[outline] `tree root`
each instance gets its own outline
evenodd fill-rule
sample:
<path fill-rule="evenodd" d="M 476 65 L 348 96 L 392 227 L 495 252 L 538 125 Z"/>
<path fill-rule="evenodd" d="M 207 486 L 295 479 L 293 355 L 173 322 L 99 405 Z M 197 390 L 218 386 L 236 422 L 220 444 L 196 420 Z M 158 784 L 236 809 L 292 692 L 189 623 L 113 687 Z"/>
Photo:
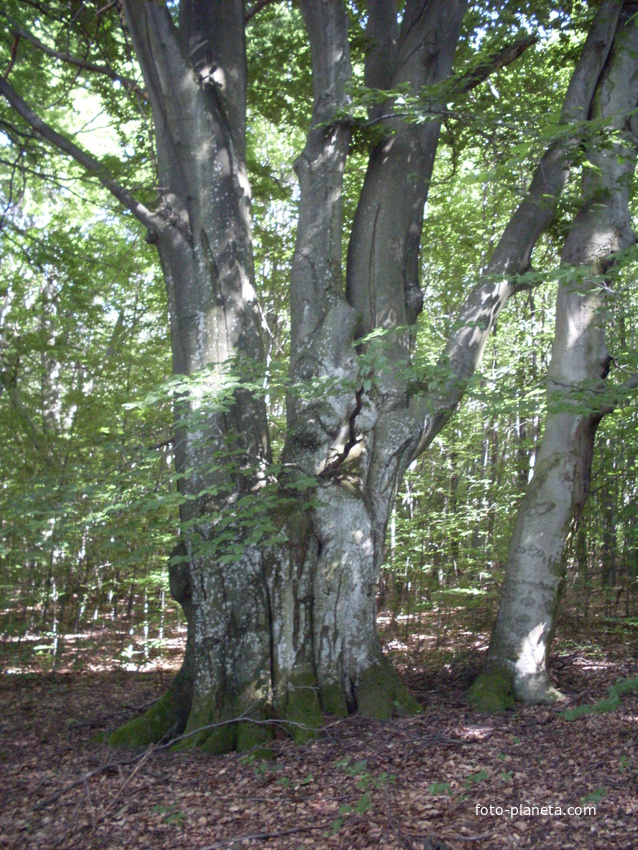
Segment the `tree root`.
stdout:
<path fill-rule="evenodd" d="M 552 685 L 545 671 L 525 676 L 517 675 L 502 665 L 497 666 L 489 665 L 478 675 L 467 694 L 468 702 L 475 710 L 486 713 L 501 714 L 514 707 L 516 701 L 529 705 L 551 705 L 565 700 L 565 696 Z"/>

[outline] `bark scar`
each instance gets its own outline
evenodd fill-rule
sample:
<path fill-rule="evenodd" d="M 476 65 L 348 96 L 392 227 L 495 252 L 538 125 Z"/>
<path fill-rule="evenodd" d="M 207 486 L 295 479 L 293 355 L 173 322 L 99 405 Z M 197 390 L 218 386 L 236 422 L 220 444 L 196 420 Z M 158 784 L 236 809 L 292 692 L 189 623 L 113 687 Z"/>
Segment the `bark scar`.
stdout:
<path fill-rule="evenodd" d="M 361 387 L 355 393 L 356 402 L 354 410 L 348 419 L 348 426 L 349 430 L 348 437 L 342 450 L 332 455 L 318 475 L 321 478 L 335 473 L 347 458 L 354 446 L 358 444 L 362 438 L 357 435 L 355 422 L 362 410 L 363 404 L 363 388 Z"/>

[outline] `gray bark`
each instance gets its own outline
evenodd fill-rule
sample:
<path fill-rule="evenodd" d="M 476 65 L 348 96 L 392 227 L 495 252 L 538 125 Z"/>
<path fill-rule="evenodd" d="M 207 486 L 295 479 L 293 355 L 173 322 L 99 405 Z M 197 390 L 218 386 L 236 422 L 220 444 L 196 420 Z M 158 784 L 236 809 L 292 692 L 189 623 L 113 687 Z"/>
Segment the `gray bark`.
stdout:
<path fill-rule="evenodd" d="M 417 271 L 423 214 L 440 128 L 438 118 L 417 126 L 392 116 L 384 137 L 371 156 L 350 239 L 345 290 L 342 267 L 342 180 L 350 137 L 347 93 L 350 65 L 345 6 L 340 2 L 301 4 L 312 50 L 314 107 L 306 144 L 295 165 L 301 190 L 298 233 L 291 275 L 291 391 L 287 399 L 288 434 L 283 454 L 282 495 L 296 501 L 282 525 L 289 544 L 274 551 L 248 550 L 236 565 L 219 566 L 214 559 L 199 559 L 185 538 L 188 559 L 179 577 L 174 570 L 173 592 L 188 612 L 189 640 L 184 670 L 174 693 L 187 692 L 189 677 L 194 682 L 186 732 L 270 701 L 278 716 L 293 722 L 300 739 L 321 720 L 321 710 L 341 715 L 354 710 L 381 717 L 417 708 L 383 659 L 375 627 L 375 599 L 387 525 L 401 474 L 445 422 L 463 393 L 463 382 L 477 364 L 490 326 L 515 287 L 511 275 L 526 269 L 534 243 L 554 213 L 543 196 L 556 197 L 563 187 L 576 134 L 554 144 L 496 253 L 494 263 L 465 306 L 464 323 L 445 356 L 457 373 L 442 398 L 426 392 L 410 397 L 406 368 L 409 337 L 403 327 L 414 323 L 423 303 Z M 127 11 L 154 110 L 163 190 L 176 226 L 157 237 L 171 299 L 177 364 L 192 351 L 191 369 L 203 366 L 196 354 L 214 345 L 213 362 L 222 363 L 252 337 L 239 333 L 246 316 L 227 312 L 234 304 L 249 312 L 239 297 L 238 266 L 247 277 L 249 233 L 245 218 L 242 173 L 242 119 L 223 109 L 223 80 L 241 79 L 240 42 L 223 55 L 211 44 L 203 52 L 199 26 L 182 21 L 179 43 L 165 11 L 133 3 Z M 399 28 L 394 2 L 371 3 L 368 29 L 373 41 L 365 75 L 380 88 L 407 82 L 415 92 L 449 78 L 465 2 L 408 3 Z M 595 85 L 609 49 L 620 3 L 606 2 L 583 54 L 565 102 L 565 123 L 586 118 Z M 200 255 L 191 249 L 188 236 L 201 228 L 211 245 L 240 245 L 230 260 L 220 247 L 215 263 L 225 312 L 223 325 L 210 295 L 210 268 L 198 278 Z M 189 739 L 213 750 L 255 743 L 246 725 L 238 731 L 205 730 Z M 200 469 L 224 443 L 224 428 L 218 423 L 191 456 Z M 153 70 L 166 45 L 178 43 L 190 52 L 191 67 L 176 49 L 170 73 Z M 194 305 L 209 304 L 203 334 L 185 347 Z M 198 127 L 205 128 L 198 142 L 211 152 L 202 162 L 191 154 L 187 142 Z M 305 502 L 294 488 L 299 473 L 315 478 L 317 487 Z M 375 364 L 372 386 L 364 385 L 359 353 Z M 352 344 L 375 328 L 388 333 L 383 342 Z M 210 195 L 202 202 L 196 186 L 215 187 L 212 200 L 219 203 L 210 217 Z M 239 14 L 227 22 L 226 49 L 239 22 Z M 210 97 L 210 70 L 202 81 L 201 68 L 210 67 L 218 80 Z M 495 297 L 492 274 L 508 275 Z M 181 130 L 198 109 L 200 117 L 186 135 Z M 227 172 L 214 171 L 222 156 L 232 165 Z M 182 80 L 179 92 L 171 91 L 170 79 Z M 202 519 L 201 534 L 215 534 Z M 445 414 L 431 415 L 437 403 Z M 320 392 L 302 392 L 315 384 Z M 382 110 L 392 115 L 391 101 Z M 445 104 L 432 103 L 433 113 Z"/>
<path fill-rule="evenodd" d="M 375 596 L 388 521 L 402 474 L 449 419 L 479 361 L 489 330 L 529 264 L 534 244 L 553 216 L 553 202 L 564 186 L 570 159 L 612 41 L 622 1 L 604 0 L 566 96 L 563 118 L 566 134 L 549 149 L 482 278 L 468 298 L 441 362 L 442 388 L 411 387 L 408 378 L 410 332 L 424 303 L 417 276 L 423 215 L 445 104 L 441 86 L 450 76 L 466 0 L 407 0 L 399 26 L 396 0 L 370 0 L 366 82 L 382 91 L 406 83 L 414 93 L 430 98 L 431 121 L 407 123 L 388 100 L 369 114 L 385 131 L 371 154 L 350 238 L 345 279 L 342 264 L 342 182 L 351 130 L 347 116 L 350 67 L 346 6 L 343 0 L 302 0 L 301 6 L 312 50 L 314 104 L 306 145 L 296 163 L 301 195 L 298 231 L 291 276 L 291 390 L 287 399 L 287 437 L 282 457 L 280 525 L 289 542 L 274 549 L 246 545 L 233 563 L 219 556 L 219 519 L 261 487 L 270 457 L 264 404 L 245 391 L 235 391 L 227 413 L 212 412 L 208 404 L 223 387 L 229 365 L 240 372 L 263 358 L 255 300 L 245 154 L 246 67 L 243 3 L 238 0 L 181 0 L 177 27 L 164 4 L 150 0 L 122 0 L 125 18 L 143 74 L 156 132 L 160 205 L 155 213 L 140 205 L 101 165 L 40 120 L 4 79 L 0 90 L 38 132 L 86 167 L 143 223 L 157 246 L 168 291 L 174 371 L 180 375 L 206 374 L 203 399 L 186 390 L 177 403 L 177 467 L 182 477 L 184 536 L 174 555 L 170 589 L 187 614 L 188 638 L 184 666 L 167 696 L 146 715 L 113 735 L 113 742 L 140 744 L 186 729 L 187 741 L 215 750 L 253 746 L 264 727 L 222 723 L 247 711 L 264 716 L 271 708 L 303 733 L 321 720 L 321 711 L 387 716 L 416 707 L 383 659 L 375 629 Z M 315 490 L 305 500 L 295 486 L 298 475 L 314 478 Z M 238 544 L 242 542 L 241 524 L 230 525 Z M 495 68 L 507 61 L 505 52 L 495 59 Z M 383 338 L 365 339 L 373 331 L 383 331 Z M 460 90 L 477 83 L 476 73 Z"/>
<path fill-rule="evenodd" d="M 596 87 L 610 50 L 623 4 L 622 0 L 603 0 L 571 78 L 561 110 L 561 123 L 566 131 L 548 149 L 535 170 L 526 196 L 509 221 L 480 279 L 465 301 L 454 323 L 455 328 L 446 345 L 440 363 L 443 374 L 448 376 L 442 388 L 422 395 L 417 399 L 419 420 L 423 423 L 416 454 L 423 452 L 448 421 L 462 397 L 467 383 L 480 361 L 487 340 L 501 311 L 509 299 L 520 287 L 519 277 L 530 270 L 532 252 L 540 236 L 552 221 L 558 200 L 567 182 L 573 152 L 581 143 Z"/>
<path fill-rule="evenodd" d="M 598 80 L 609 52 L 623 0 L 609 0 L 601 5 L 570 81 L 561 113 L 565 134 L 550 146 L 534 173 L 527 195 L 514 213 L 496 247 L 484 273 L 468 296 L 457 317 L 450 337 L 440 360 L 440 383 L 416 392 L 389 370 L 377 379 L 381 387 L 380 415 L 375 430 L 375 451 L 370 463 L 369 479 L 376 534 L 375 547 L 381 558 L 390 507 L 400 480 L 409 464 L 426 449 L 449 420 L 463 396 L 468 381 L 480 362 L 485 344 L 500 312 L 518 287 L 518 276 L 528 270 L 533 249 L 540 235 L 552 220 L 557 200 L 567 181 L 573 149 L 579 144 L 582 130 L 579 124 L 587 119 Z M 405 365 L 405 354 L 400 352 L 405 339 L 394 344 L 391 337 L 383 346 L 382 353 L 399 365 L 399 373 Z M 362 290 L 367 291 L 373 288 L 372 274 L 363 276 Z M 387 383 L 392 389 L 384 394 Z"/>
<path fill-rule="evenodd" d="M 157 213 L 164 225 L 155 235 L 168 293 L 174 374 L 189 376 L 207 370 L 202 393 L 184 393 L 177 405 L 176 471 L 184 475 L 178 485 L 186 498 L 180 512 L 187 531 L 172 571 L 171 589 L 187 614 L 189 631 L 185 665 L 173 690 L 179 711 L 177 732 L 188 716 L 190 729 L 216 719 L 240 714 L 245 704 L 266 697 L 270 686 L 270 632 L 261 552 L 248 548 L 239 562 L 223 564 L 214 546 L 219 514 L 259 486 L 269 454 L 265 406 L 243 389 L 234 391 L 227 413 L 210 412 L 232 369 L 240 375 L 262 361 L 262 345 L 255 298 L 250 219 L 250 194 L 245 161 L 245 124 L 246 82 L 243 2 L 181 2 L 178 31 L 163 3 L 124 2 L 125 17 L 144 76 L 156 133 L 160 202 Z M 240 542 L 243 530 L 235 529 Z"/>
<path fill-rule="evenodd" d="M 299 226 L 291 283 L 292 352 L 290 373 L 294 382 L 322 381 L 330 387 L 321 397 L 303 401 L 293 394 L 288 401 L 289 436 L 284 451 L 285 468 L 317 477 L 318 487 L 304 515 L 305 526 L 294 558 L 279 575 L 275 586 L 286 601 L 275 608 L 290 611 L 275 641 L 277 689 L 294 687 L 297 681 L 316 684 L 322 708 L 340 714 L 355 710 L 380 716 L 415 707 L 383 660 L 375 628 L 375 598 L 386 526 L 395 491 L 378 494 L 371 474 L 382 416 L 396 394 L 404 403 L 408 396 L 405 381 L 397 387 L 388 377 L 381 396 L 364 390 L 354 338 L 374 327 L 391 327 L 415 321 L 421 302 L 417 278 L 418 251 L 424 205 L 440 128 L 438 120 L 417 127 L 392 118 L 388 135 L 371 155 L 351 237 L 345 293 L 341 268 L 341 183 L 350 131 L 348 126 L 335 118 L 347 108 L 346 85 L 350 75 L 346 15 L 342 4 L 301 3 L 312 48 L 315 106 L 305 151 L 297 162 L 301 193 Z M 465 3 L 408 3 L 399 31 L 394 3 L 372 3 L 368 27 L 374 41 L 365 75 L 379 86 L 408 82 L 415 92 L 449 77 Z M 396 346 L 403 360 L 406 352 L 404 335 L 397 335 Z"/>
<path fill-rule="evenodd" d="M 499 671 L 513 679 L 514 696 L 528 703 L 549 702 L 561 697 L 551 685 L 547 672 L 547 654 L 552 639 L 564 569 L 563 555 L 569 535 L 573 534 L 588 491 L 595 432 L 606 410 L 600 402 L 611 360 L 605 344 L 606 276 L 615 256 L 635 243 L 629 212 L 629 195 L 634 172 L 637 141 L 633 113 L 638 103 L 638 28 L 627 22 L 637 9 L 636 4 L 625 4 L 611 55 L 599 83 L 591 117 L 602 121 L 613 134 L 610 141 L 594 140 L 587 154 L 592 167 L 585 170 L 583 182 L 583 203 L 566 240 L 561 261 L 566 277 L 558 290 L 555 334 L 548 376 L 548 411 L 534 474 L 519 509 L 510 546 L 504 586 L 498 616 L 489 649 L 487 671 Z"/>
<path fill-rule="evenodd" d="M 407 466 L 441 429 L 463 394 L 464 382 L 478 364 L 486 338 L 502 306 L 516 289 L 516 276 L 527 269 L 534 244 L 553 216 L 555 201 L 567 180 L 571 152 L 581 138 L 575 122 L 585 121 L 610 47 L 622 2 L 607 2 L 598 15 L 566 95 L 563 114 L 566 131 L 540 163 L 528 193 L 501 239 L 485 276 L 471 294 L 461 314 L 461 326 L 444 354 L 453 375 L 442 393 L 411 394 L 407 378 L 408 336 L 404 325 L 414 324 L 422 303 L 417 271 L 423 211 L 439 133 L 439 119 L 417 126 L 390 117 L 388 133 L 372 152 L 349 243 L 345 301 L 340 290 L 340 183 L 348 128 L 332 122 L 321 107 L 344 111 L 346 77 L 339 62 L 348 49 L 344 30 L 321 18 L 323 4 L 312 4 L 313 18 L 303 6 L 313 52 L 315 115 L 321 118 L 321 134 L 314 124 L 298 166 L 301 190 L 300 224 L 291 284 L 292 332 L 291 378 L 295 381 L 328 380 L 333 390 L 305 403 L 293 395 L 288 401 L 289 434 L 283 456 L 286 468 L 317 477 L 318 487 L 311 503 L 294 518 L 292 557 L 275 571 L 272 596 L 275 610 L 289 612 L 275 630 L 275 685 L 285 708 L 296 701 L 285 698 L 298 684 L 317 686 L 321 707 L 340 714 L 354 709 L 381 717 L 414 707 L 384 664 L 375 629 L 376 586 L 384 554 L 386 530 L 398 484 Z M 449 75 L 464 3 L 408 4 L 400 31 L 390 25 L 394 2 L 371 3 L 368 29 L 372 42 L 365 75 L 379 87 L 407 82 L 416 90 L 444 81 Z M 360 360 L 351 344 L 359 338 L 358 350 L 375 366 L 372 388 L 364 388 Z M 327 53 L 314 27 L 332 35 L 333 51 Z M 382 341 L 360 339 L 375 328 L 387 332 Z M 392 103 L 383 104 L 383 115 L 392 114 Z M 432 104 L 433 113 L 445 104 Z"/>

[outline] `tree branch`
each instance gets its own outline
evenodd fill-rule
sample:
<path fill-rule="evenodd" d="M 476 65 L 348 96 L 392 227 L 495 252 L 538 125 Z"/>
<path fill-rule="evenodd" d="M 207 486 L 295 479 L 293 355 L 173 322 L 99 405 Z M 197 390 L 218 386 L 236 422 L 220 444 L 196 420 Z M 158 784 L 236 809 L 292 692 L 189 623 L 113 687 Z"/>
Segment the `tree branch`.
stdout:
<path fill-rule="evenodd" d="M 529 269 L 532 252 L 538 239 L 553 219 L 557 200 L 561 195 L 570 171 L 569 154 L 580 141 L 583 132 L 579 125 L 587 120 L 594 95 L 613 42 L 623 4 L 622 0 L 603 0 L 570 81 L 561 112 L 561 123 L 566 127 L 573 124 L 573 130 L 549 146 L 536 169 L 526 196 L 510 219 L 483 274 L 463 304 L 440 361 L 441 367 L 450 370 L 442 388 L 421 396 L 424 429 L 414 457 L 423 452 L 447 422 L 464 394 L 468 380 L 479 364 L 485 344 L 500 312 L 517 288 L 517 278 Z"/>
<path fill-rule="evenodd" d="M 119 0 L 112 0 L 105 5 L 97 10 L 97 15 L 98 17 L 105 13 L 105 12 L 118 5 Z"/>
<path fill-rule="evenodd" d="M 601 418 L 611 413 L 618 408 L 625 405 L 629 400 L 623 397 L 638 387 L 638 373 L 634 373 L 629 378 L 619 385 L 608 390 L 618 396 L 618 400 L 613 403 L 609 403 L 599 408 L 596 412 Z"/>
<path fill-rule="evenodd" d="M 514 61 L 529 47 L 538 42 L 537 36 L 532 36 L 507 46 L 466 74 L 450 81 L 449 89 L 446 100 L 450 100 L 477 87 L 493 73 L 505 67 Z M 370 110 L 370 119 L 361 125 L 367 128 L 383 121 L 387 121 L 397 118 L 410 118 L 410 112 L 399 112 L 393 111 L 382 114 L 383 104 L 378 104 Z M 449 111 L 440 105 L 423 113 L 434 116 L 447 115 L 459 118 L 465 117 L 460 113 Z M 377 84 L 376 88 L 383 88 Z"/>
<path fill-rule="evenodd" d="M 342 206 L 343 176 L 352 130 L 344 123 L 335 123 L 336 116 L 345 111 L 348 105 L 348 90 L 351 74 L 347 16 L 344 3 L 320 3 L 304 0 L 301 8 L 311 48 L 313 93 L 313 114 L 304 149 L 293 165 L 299 179 L 300 194 L 298 225 L 290 279 L 291 333 L 292 344 L 291 371 L 295 369 L 300 357 L 304 357 L 309 344 L 319 337 L 317 329 L 324 321 L 332 305 L 331 294 L 341 288 L 342 246 Z"/>
<path fill-rule="evenodd" d="M 10 60 L 7 68 L 3 76 L 4 79 L 7 79 L 15 63 L 20 36 L 17 33 L 14 38 L 11 50 Z"/>
<path fill-rule="evenodd" d="M 59 133 L 39 117 L 5 79 L 0 79 L 0 92 L 21 117 L 40 135 L 51 144 L 71 157 L 90 173 L 94 175 L 105 188 L 146 227 L 154 233 L 165 226 L 160 217 L 150 211 L 133 196 L 130 192 L 120 185 L 105 167 L 96 159 Z"/>
<path fill-rule="evenodd" d="M 397 17 L 396 0 L 370 0 L 367 4 L 368 16 L 365 33 L 366 39 L 370 45 L 366 55 L 364 80 L 367 88 L 382 90 L 390 88 L 396 69 L 398 50 L 399 28 Z M 372 121 L 383 113 L 384 107 L 382 103 L 371 105 L 368 111 L 369 116 Z"/>
<path fill-rule="evenodd" d="M 268 841 L 278 837 L 288 836 L 296 834 L 324 829 L 330 825 L 335 819 L 331 816 L 328 816 L 316 823 L 273 832 L 265 832 L 240 835 L 225 839 L 221 839 L 213 844 L 202 849 L 205 850 L 221 850 L 226 847 L 230 850 L 234 847 L 239 846 L 239 842 L 243 842 L 249 840 Z"/>
<path fill-rule="evenodd" d="M 245 22 L 247 23 L 260 11 L 272 2 L 274 0 L 258 0 L 245 12 Z"/>
<path fill-rule="evenodd" d="M 538 36 L 531 36 L 506 46 L 481 63 L 475 68 L 458 79 L 453 87 L 453 94 L 463 94 L 475 88 L 487 79 L 490 75 L 514 62 L 526 50 L 539 41 Z"/>
<path fill-rule="evenodd" d="M 113 80 L 118 82 L 128 90 L 141 95 L 144 99 L 148 99 L 146 91 L 133 80 L 119 74 L 106 65 L 98 65 L 51 48 L 27 30 L 22 27 L 5 14 L 5 18 L 10 24 L 16 39 L 21 38 L 27 41 L 47 55 L 90 72 L 102 74 Z M 8 72 L 3 76 L 8 77 Z"/>

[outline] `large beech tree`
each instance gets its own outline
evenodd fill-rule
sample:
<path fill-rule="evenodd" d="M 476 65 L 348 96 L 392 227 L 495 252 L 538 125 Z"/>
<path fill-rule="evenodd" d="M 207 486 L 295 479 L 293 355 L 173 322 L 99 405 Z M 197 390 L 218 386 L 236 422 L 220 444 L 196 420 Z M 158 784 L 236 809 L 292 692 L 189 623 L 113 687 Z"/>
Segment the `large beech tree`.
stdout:
<path fill-rule="evenodd" d="M 12 83 L 12 67 L 21 58 L 16 48 L 0 91 L 32 130 L 81 164 L 141 222 L 158 251 L 168 293 L 174 374 L 205 375 L 194 394 L 184 390 L 176 405 L 176 462 L 182 505 L 183 536 L 172 558 L 171 589 L 189 619 L 183 668 L 160 703 L 112 736 L 113 743 L 141 744 L 173 735 L 212 751 L 249 747 L 267 736 L 268 725 L 256 722 L 276 715 L 301 739 L 321 723 L 323 712 L 384 717 L 418 708 L 382 655 L 375 627 L 375 596 L 388 522 L 399 483 L 409 464 L 427 448 L 457 407 L 501 309 L 519 287 L 538 237 L 551 222 L 614 38 L 623 0 L 602 0 L 566 93 L 558 133 L 538 165 L 527 192 L 462 307 L 440 359 L 436 379 L 426 383 L 410 371 L 411 331 L 423 306 L 418 267 L 425 205 L 446 104 L 519 55 L 531 39 L 509 44 L 465 68 L 453 66 L 467 4 L 464 0 L 371 0 L 366 7 L 365 83 L 381 94 L 370 108 L 368 125 L 376 130 L 344 257 L 343 180 L 356 123 L 351 116 L 352 67 L 347 4 L 342 0 L 304 0 L 300 3 L 312 57 L 313 113 L 304 148 L 295 163 L 300 195 L 296 243 L 290 278 L 291 343 L 284 448 L 273 467 L 265 402 L 250 384 L 263 357 L 261 318 L 255 292 L 246 152 L 246 19 L 266 4 L 246 9 L 242 0 L 181 0 L 180 4 L 143 0 L 122 0 L 119 9 L 144 81 L 143 87 L 88 58 L 67 57 L 89 73 L 106 72 L 150 103 L 157 156 L 158 206 L 149 210 L 106 167 L 45 121 Z M 242 505 L 261 503 L 277 536 L 257 543 L 240 517 Z M 419 103 L 420 121 L 397 104 L 397 91 Z M 16 28 L 16 37 L 37 46 L 38 38 Z M 212 403 L 228 386 L 235 387 L 224 405 Z"/>

